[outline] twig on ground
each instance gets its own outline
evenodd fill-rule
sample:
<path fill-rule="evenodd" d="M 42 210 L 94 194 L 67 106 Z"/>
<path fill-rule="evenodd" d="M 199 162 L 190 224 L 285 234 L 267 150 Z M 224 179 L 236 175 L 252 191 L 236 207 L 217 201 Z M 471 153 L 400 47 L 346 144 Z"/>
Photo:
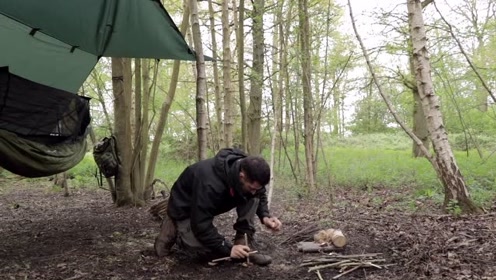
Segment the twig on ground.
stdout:
<path fill-rule="evenodd" d="M 231 260 L 231 257 L 224 257 L 222 258 L 215 259 L 209 262 L 214 263 L 227 260 Z M 258 253 L 258 251 L 252 251 L 248 253 L 250 255 L 256 253 Z"/>
<path fill-rule="evenodd" d="M 323 280 L 322 276 L 319 270 L 317 270 L 316 273 L 319 279 L 319 280 Z"/>
<path fill-rule="evenodd" d="M 245 243 L 245 245 L 248 246 L 248 238 L 246 232 L 244 235 Z M 246 265 L 249 266 L 250 264 L 249 253 L 248 256 L 246 258 Z"/>
<path fill-rule="evenodd" d="M 339 275 L 337 275 L 332 279 L 336 279 L 353 271 L 359 268 L 373 268 L 382 269 L 388 266 L 390 266 L 393 264 L 382 264 L 386 262 L 386 259 L 379 257 L 383 254 L 379 253 L 367 254 L 343 255 L 332 253 L 327 257 L 319 257 L 314 259 L 304 260 L 300 265 L 300 267 L 309 267 L 308 272 L 314 271 L 319 274 L 321 269 L 328 268 L 335 268 L 339 269 Z M 380 265 L 377 263 L 382 263 Z"/>
<path fill-rule="evenodd" d="M 280 243 L 280 245 L 282 245 L 300 241 L 305 239 L 309 236 L 313 236 L 313 234 L 319 230 L 319 226 L 316 224 L 310 224 L 310 225 L 304 228 L 290 236 Z"/>
<path fill-rule="evenodd" d="M 332 279 L 336 279 L 340 278 L 340 277 L 352 272 L 353 271 L 354 271 L 361 267 L 362 266 L 357 266 L 352 268 L 348 270 L 347 270 L 344 272 L 333 277 Z"/>

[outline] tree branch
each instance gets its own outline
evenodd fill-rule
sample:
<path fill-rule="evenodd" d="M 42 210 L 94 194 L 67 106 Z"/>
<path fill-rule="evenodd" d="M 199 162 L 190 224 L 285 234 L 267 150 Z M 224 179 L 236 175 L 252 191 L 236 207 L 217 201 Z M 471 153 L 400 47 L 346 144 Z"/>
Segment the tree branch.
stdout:
<path fill-rule="evenodd" d="M 422 152 L 425 156 L 437 170 L 437 163 L 434 158 L 430 151 L 424 146 L 422 142 L 404 123 L 400 118 L 397 113 L 388 95 L 384 92 L 371 64 L 368 53 L 365 47 L 356 27 L 355 20 L 353 14 L 351 5 L 350 0 L 348 0 L 348 3 L 352 25 L 354 32 L 362 50 L 365 59 L 371 75 L 374 82 L 378 89 L 381 96 L 385 102 L 390 112 L 396 121 L 401 127 L 419 147 Z"/>
<path fill-rule="evenodd" d="M 424 9 L 428 4 L 429 6 L 429 4 L 434 2 L 434 0 L 424 0 L 421 4 L 422 9 Z"/>
<path fill-rule="evenodd" d="M 456 42 L 461 52 L 472 69 L 486 90 L 493 100 L 495 102 L 496 102 L 496 98 L 489 87 L 484 80 L 468 56 L 463 47 L 461 43 L 455 35 L 453 31 L 453 27 L 452 26 L 443 16 L 437 7 L 437 6 L 434 2 L 434 6 L 436 10 L 445 24 L 448 26 L 448 30 L 452 37 Z"/>

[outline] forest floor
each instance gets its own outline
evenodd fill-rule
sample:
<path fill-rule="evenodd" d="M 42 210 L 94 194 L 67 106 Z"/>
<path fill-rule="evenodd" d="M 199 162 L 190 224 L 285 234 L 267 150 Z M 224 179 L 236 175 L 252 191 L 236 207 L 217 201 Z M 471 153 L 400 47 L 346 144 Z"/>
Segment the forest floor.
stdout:
<path fill-rule="evenodd" d="M 434 206 L 424 202 L 417 202 L 417 212 L 407 211 L 403 199 L 408 189 L 379 189 L 370 191 L 348 190 L 334 191 L 332 199 L 328 192 L 321 192 L 311 197 L 300 197 L 293 192 L 276 190 L 272 210 L 284 222 L 284 228 L 280 233 L 273 235 L 262 230 L 258 234 L 258 250 L 271 254 L 275 261 L 268 267 L 245 267 L 229 262 L 214 267 L 176 252 L 170 257 L 159 259 L 153 255 L 153 242 L 160 226 L 147 212 L 148 208 L 117 208 L 112 205 L 108 192 L 103 190 L 71 189 L 71 194 L 68 198 L 45 182 L 22 179 L 0 179 L 0 279 L 213 279 L 223 280 L 244 279 L 320 279 L 317 274 L 300 265 L 305 259 L 314 258 L 322 253 L 301 253 L 296 250 L 296 242 L 313 239 L 310 229 L 341 228 L 350 242 L 342 254 L 380 253 L 390 266 L 383 268 L 360 268 L 338 279 L 496 279 L 496 209 L 479 216 L 457 218 L 439 213 Z M 222 234 L 231 235 L 235 214 L 228 212 L 214 221 Z M 319 269 L 322 279 L 330 279 L 340 273 L 336 268 Z"/>

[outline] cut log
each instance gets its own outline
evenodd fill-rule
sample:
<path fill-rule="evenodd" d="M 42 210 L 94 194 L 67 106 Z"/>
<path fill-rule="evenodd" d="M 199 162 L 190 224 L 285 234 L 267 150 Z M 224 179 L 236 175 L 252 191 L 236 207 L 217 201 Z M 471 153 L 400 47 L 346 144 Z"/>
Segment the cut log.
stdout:
<path fill-rule="evenodd" d="M 343 248 L 337 247 L 331 244 L 327 243 L 322 244 L 314 242 L 298 242 L 297 247 L 298 251 L 306 253 L 325 252 L 331 252 L 342 251 L 345 249 Z"/>
<path fill-rule="evenodd" d="M 314 235 L 314 241 L 319 244 L 324 243 L 331 243 L 335 246 L 340 248 L 345 246 L 347 244 L 347 240 L 341 230 L 337 229 L 329 229 L 325 230 L 322 230 L 318 232 L 318 233 Z"/>
<path fill-rule="evenodd" d="M 347 244 L 347 240 L 341 230 L 336 229 L 336 230 L 333 231 L 332 234 L 331 240 L 334 246 L 339 247 L 343 247 Z"/>

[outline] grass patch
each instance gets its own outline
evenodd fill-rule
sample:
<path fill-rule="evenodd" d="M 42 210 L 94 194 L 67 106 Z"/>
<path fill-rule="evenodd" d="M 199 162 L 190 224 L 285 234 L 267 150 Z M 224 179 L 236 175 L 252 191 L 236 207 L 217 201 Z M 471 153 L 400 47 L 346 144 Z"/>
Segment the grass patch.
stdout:
<path fill-rule="evenodd" d="M 325 161 L 320 150 L 317 159 L 317 184 L 321 187 L 326 187 L 330 178 L 332 186 L 336 188 L 354 188 L 359 190 L 370 191 L 376 189 L 401 188 L 409 191 L 404 194 L 405 203 L 412 201 L 429 201 L 439 204 L 443 202 L 443 193 L 442 186 L 429 162 L 423 158 L 412 158 L 411 153 L 411 142 L 404 134 L 373 134 L 350 137 L 330 138 L 324 141 Z M 474 200 L 478 205 L 487 207 L 495 200 L 496 188 L 496 155 L 484 161 L 480 158 L 475 150 L 468 150 L 468 157 L 466 151 L 455 151 L 456 159 Z M 276 153 L 275 172 L 277 187 L 284 188 L 299 196 L 306 194 L 305 179 L 305 160 L 303 143 L 299 148 L 298 166 L 293 146 L 288 144 L 287 154 L 282 150 Z M 170 188 L 180 174 L 193 161 L 177 155 L 177 151 L 167 146 L 161 150 L 154 177 L 161 180 Z M 91 153 L 88 153 L 78 165 L 69 171 L 69 175 L 72 179 L 70 185 L 77 188 L 82 187 L 90 188 L 98 186 L 95 176 L 97 168 Z M 263 154 L 266 159 L 270 160 L 270 154 L 266 149 Z M 485 154 L 489 156 L 490 152 L 486 150 Z M 158 186 L 159 190 L 164 187 Z M 291 159 L 287 159 L 288 154 Z"/>

